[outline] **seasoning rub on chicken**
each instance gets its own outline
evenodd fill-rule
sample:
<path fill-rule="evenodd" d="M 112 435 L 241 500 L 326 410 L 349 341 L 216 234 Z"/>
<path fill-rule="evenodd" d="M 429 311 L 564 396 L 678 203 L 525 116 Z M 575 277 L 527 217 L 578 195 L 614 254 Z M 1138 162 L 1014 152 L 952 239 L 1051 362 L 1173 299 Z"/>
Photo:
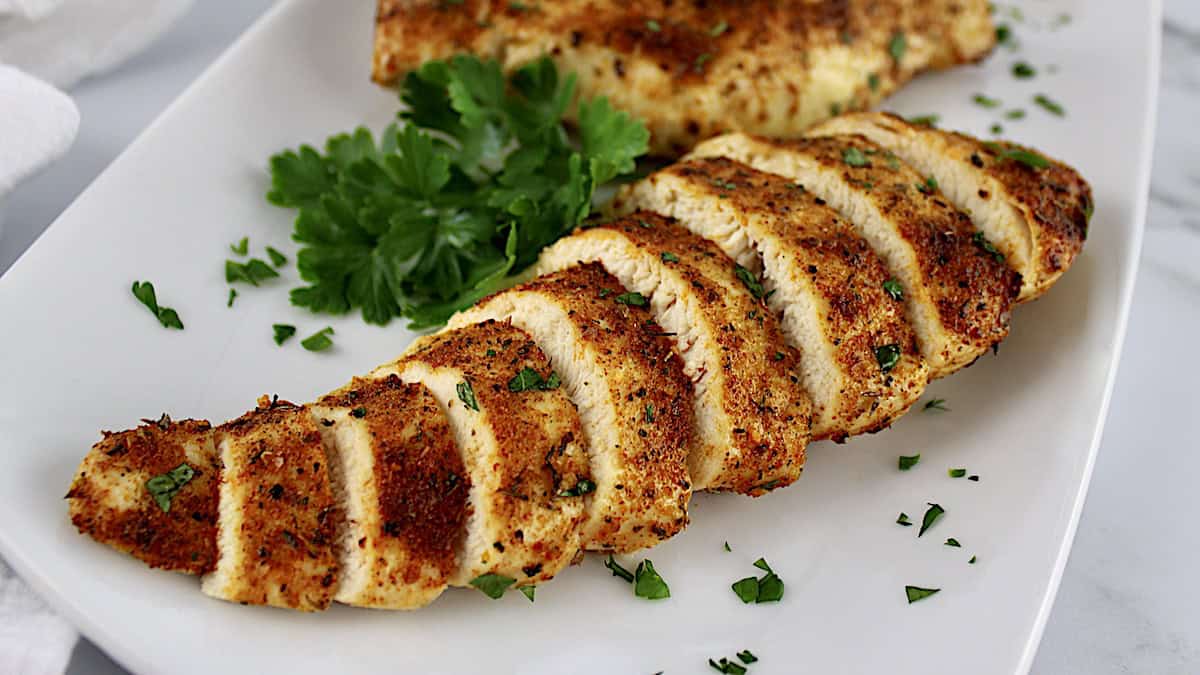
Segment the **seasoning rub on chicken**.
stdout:
<path fill-rule="evenodd" d="M 622 189 L 611 206 L 617 217 L 581 229 L 543 251 L 531 281 L 484 299 L 389 363 L 306 406 L 262 398 L 256 410 L 215 428 L 203 421 L 162 419 L 104 437 L 84 459 L 67 495 L 71 520 L 81 532 L 156 567 L 203 576 L 203 592 L 226 600 L 312 611 L 334 603 L 409 610 L 432 602 L 448 587 L 472 585 L 492 597 L 548 581 L 587 551 L 630 551 L 659 544 L 687 526 L 689 497 L 697 488 L 760 495 L 799 478 L 809 438 L 838 440 L 883 429 L 916 402 L 928 380 L 967 366 L 1007 334 L 1011 308 L 1044 292 L 1079 255 L 1091 210 L 1090 188 L 1074 170 L 1020 145 L 987 143 L 880 115 L 850 115 L 789 142 L 735 132 L 703 142 L 690 157 Z"/>
<path fill-rule="evenodd" d="M 666 156 L 679 156 L 698 141 L 727 131 L 794 137 L 814 123 L 842 112 L 870 108 L 922 71 L 978 61 L 989 53 L 995 44 L 995 32 L 986 0 L 841 0 L 834 2 L 787 0 L 655 0 L 633 3 L 614 0 L 515 2 L 504 0 L 379 0 L 377 16 L 373 76 L 380 84 L 393 84 L 426 61 L 466 52 L 498 62 L 509 72 L 548 54 L 562 72 L 576 72 L 578 97 L 607 96 L 613 105 L 644 121 L 651 134 L 651 153 Z"/>

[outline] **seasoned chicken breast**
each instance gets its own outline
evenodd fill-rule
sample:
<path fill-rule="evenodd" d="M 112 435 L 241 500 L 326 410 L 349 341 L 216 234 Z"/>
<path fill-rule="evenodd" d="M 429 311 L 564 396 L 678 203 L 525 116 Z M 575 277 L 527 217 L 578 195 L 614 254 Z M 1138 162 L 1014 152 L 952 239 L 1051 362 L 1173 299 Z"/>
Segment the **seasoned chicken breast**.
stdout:
<path fill-rule="evenodd" d="M 217 564 L 217 524 L 219 469 L 211 425 L 203 420 L 183 420 L 174 422 L 165 414 L 157 421 L 146 420 L 136 429 L 114 433 L 108 432 L 85 456 L 67 494 L 69 516 L 79 531 L 102 543 L 129 554 L 153 567 L 191 574 L 209 573 Z"/>
<path fill-rule="evenodd" d="M 795 481 L 803 469 L 811 405 L 800 384 L 796 351 L 785 343 L 775 316 L 762 305 L 763 292 L 753 277 L 739 278 L 738 274 L 749 275 L 712 243 L 670 220 L 645 211 L 623 219 L 580 230 L 544 251 L 534 271 L 541 275 L 588 262 L 600 262 L 625 288 L 648 297 L 651 315 L 674 341 L 686 375 L 692 379 L 695 393 L 693 401 L 697 438 L 688 461 L 693 489 L 728 490 L 757 495 Z"/>
<path fill-rule="evenodd" d="M 811 135 L 859 134 L 892 152 L 933 180 L 950 202 L 971 216 L 976 227 L 1004 254 L 1010 266 L 1022 275 L 1021 300 L 1030 300 L 1044 293 L 1068 268 L 1082 248 L 1092 207 L 1090 186 L 1074 170 L 1031 149 L 1001 142 L 990 144 L 969 136 L 911 123 L 890 113 L 864 113 L 840 116 L 813 129 Z"/>
<path fill-rule="evenodd" d="M 215 429 L 215 439 L 222 468 L 219 490 L 218 558 L 216 567 L 202 578 L 202 590 L 206 595 L 234 602 L 269 605 L 307 611 L 325 609 L 331 602 L 338 583 L 338 563 L 335 544 L 343 513 L 333 496 L 324 448 L 317 425 L 306 407 L 262 398 L 257 409 Z"/>
<path fill-rule="evenodd" d="M 898 157 L 860 136 L 842 136 L 783 141 L 731 133 L 699 144 L 690 157 L 726 157 L 794 181 L 837 210 L 876 251 L 901 287 L 910 320 L 932 377 L 941 377 L 969 364 L 1007 335 L 1011 306 L 1020 288 L 1020 276 L 1008 268 L 988 240 L 974 229 L 967 216 L 954 208 L 913 169 L 902 163 Z"/>
<path fill-rule="evenodd" d="M 594 488 L 582 537 L 585 549 L 625 552 L 652 546 L 680 532 L 687 523 L 687 505 L 692 491 L 686 463 L 694 439 L 693 392 L 679 357 L 672 350 L 673 344 L 654 321 L 643 295 L 628 291 L 598 264 L 586 264 L 541 277 L 524 285 L 496 294 L 450 319 L 451 328 L 491 319 L 507 321 L 529 333 L 551 360 L 565 390 L 577 407 L 590 458 Z"/>
<path fill-rule="evenodd" d="M 562 71 L 576 73 L 578 97 L 607 96 L 615 107 L 643 120 L 651 132 L 652 153 L 677 156 L 702 139 L 731 130 L 794 137 L 811 124 L 842 111 L 870 108 L 922 70 L 977 61 L 989 53 L 996 38 L 985 0 L 842 0 L 835 2 L 788 0 L 716 0 L 712 2 L 660 0 L 639 3 L 605 0 L 512 3 L 505 0 L 379 0 L 375 38 L 374 79 L 390 85 L 428 60 L 466 52 L 497 61 L 509 71 L 548 54 Z"/>
<path fill-rule="evenodd" d="M 580 527 L 585 515 L 585 498 L 593 483 L 575 409 L 561 388 L 549 386 L 523 386 L 524 381 L 556 379 L 550 362 L 527 334 L 507 324 L 493 321 L 473 324 L 417 340 L 398 363 L 377 369 L 371 377 L 398 375 L 404 381 L 425 385 L 445 411 L 470 482 L 466 531 L 450 585 L 465 586 L 482 576 L 491 574 L 511 578 L 518 585 L 535 584 L 551 578 L 570 563 L 580 549 Z"/>
<path fill-rule="evenodd" d="M 329 456 L 334 491 L 346 513 L 346 524 L 339 536 L 340 580 L 334 599 L 342 603 L 373 608 L 410 609 L 429 604 L 442 593 L 456 567 L 456 554 L 464 536 L 470 480 L 465 471 L 450 425 L 432 393 L 420 384 L 406 384 L 394 375 L 380 379 L 357 379 L 311 406 Z"/>
<path fill-rule="evenodd" d="M 701 158 L 674 164 L 623 190 L 612 206 L 620 211 L 642 207 L 670 215 L 695 232 L 712 240 L 748 270 L 761 271 L 769 307 L 781 316 L 782 328 L 792 343 L 800 348 L 800 376 L 814 403 L 813 437 L 843 440 L 847 435 L 880 430 L 906 411 L 922 392 L 929 377 L 896 287 L 878 257 L 850 225 L 820 199 L 796 183 L 723 158 Z"/>

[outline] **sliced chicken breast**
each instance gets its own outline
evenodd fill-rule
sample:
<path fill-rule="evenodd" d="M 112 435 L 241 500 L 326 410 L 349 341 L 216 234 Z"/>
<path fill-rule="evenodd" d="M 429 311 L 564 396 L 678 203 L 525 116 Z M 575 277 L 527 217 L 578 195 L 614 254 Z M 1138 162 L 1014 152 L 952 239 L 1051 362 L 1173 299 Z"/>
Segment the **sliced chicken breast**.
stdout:
<path fill-rule="evenodd" d="M 586 264 L 552 274 L 495 295 L 450 319 L 451 328 L 491 319 L 506 321 L 528 333 L 550 358 L 567 394 L 577 406 L 595 485 L 583 533 L 583 544 L 586 549 L 626 552 L 652 546 L 682 530 L 687 523 L 687 505 L 692 491 L 686 463 L 694 439 L 693 390 L 670 340 L 652 318 L 646 297 L 627 290 L 598 264 Z"/>
<path fill-rule="evenodd" d="M 799 383 L 797 353 L 784 342 L 776 317 L 762 305 L 763 288 L 742 269 L 713 244 L 671 220 L 645 211 L 623 219 L 581 230 L 545 250 L 534 270 L 541 275 L 589 262 L 599 262 L 624 288 L 649 298 L 650 313 L 673 340 L 685 373 L 693 381 L 696 443 L 688 460 L 693 489 L 727 490 L 756 495 L 794 482 L 802 471 L 812 406 Z"/>
<path fill-rule="evenodd" d="M 1003 257 L 982 234 L 974 230 L 967 216 L 954 208 L 913 169 L 902 163 L 898 157 L 860 136 L 841 136 L 785 141 L 731 133 L 705 142 L 696 147 L 691 157 L 725 157 L 792 180 L 837 210 L 873 248 L 902 288 L 910 320 L 932 377 L 940 377 L 966 366 L 1007 335 L 1011 306 L 1020 288 L 1020 276 L 1003 264 Z"/>
<path fill-rule="evenodd" d="M 972 137 L 910 122 L 890 113 L 857 113 L 837 117 L 810 130 L 809 135 L 859 134 L 893 153 L 931 179 L 952 204 L 970 215 L 976 227 L 1004 254 L 1010 266 L 1022 275 L 1021 301 L 1040 296 L 1068 268 L 1083 246 L 1092 202 L 1090 188 L 1076 172 L 1029 149 L 1002 143 L 988 143 Z"/>
<path fill-rule="evenodd" d="M 695 232 L 712 240 L 748 270 L 761 270 L 769 307 L 781 316 L 782 327 L 790 342 L 800 348 L 800 376 L 814 403 L 813 437 L 843 440 L 847 435 L 880 430 L 906 411 L 922 392 L 929 375 L 907 321 L 900 291 L 868 244 L 822 200 L 787 179 L 722 158 L 703 158 L 675 164 L 622 191 L 613 204 L 617 210 L 644 208 L 670 215 Z"/>
<path fill-rule="evenodd" d="M 215 438 L 222 469 L 219 490 L 218 558 L 216 568 L 202 578 L 202 590 L 206 595 L 234 602 L 267 605 L 309 611 L 325 609 L 331 602 L 338 583 L 337 537 L 343 514 L 333 495 L 321 434 L 307 407 L 262 398 L 257 409 L 217 428 Z"/>
<path fill-rule="evenodd" d="M 391 85 L 427 60 L 466 52 L 497 61 L 508 73 L 547 54 L 564 74 L 576 76 L 578 98 L 607 97 L 614 106 L 644 121 L 651 133 L 651 152 L 661 155 L 679 155 L 702 138 L 733 130 L 796 136 L 811 124 L 843 110 L 868 109 L 923 70 L 981 60 L 995 45 L 995 33 L 985 0 L 841 0 L 837 2 L 781 2 L 777 0 L 722 0 L 718 2 L 675 2 L 671 0 L 514 3 L 503 0 L 379 0 L 375 38 L 374 79 Z"/>
<path fill-rule="evenodd" d="M 339 536 L 341 578 L 334 599 L 341 603 L 372 608 L 411 609 L 429 604 L 442 593 L 456 567 L 456 554 L 464 536 L 470 483 L 448 421 L 432 393 L 419 384 L 405 384 L 395 375 L 380 379 L 357 379 L 311 406 L 327 450 L 334 490 L 346 513 L 345 526 Z"/>
<path fill-rule="evenodd" d="M 466 532 L 457 555 L 457 570 L 447 579 L 451 586 L 466 586 L 488 574 L 512 579 L 516 585 L 529 585 L 548 580 L 568 565 L 580 550 L 580 528 L 585 515 L 585 500 L 593 485 L 575 408 L 560 387 L 550 362 L 528 335 L 505 323 L 485 322 L 418 339 L 397 363 L 377 369 L 371 377 L 399 376 L 401 380 L 427 386 L 445 412 L 470 483 Z"/>
<path fill-rule="evenodd" d="M 217 562 L 217 525 L 219 469 L 211 425 L 203 420 L 172 421 L 165 414 L 157 421 L 146 420 L 136 429 L 114 433 L 108 431 L 83 459 L 67 495 L 70 519 L 80 532 L 135 557 L 153 567 L 197 575 L 212 571 Z"/>

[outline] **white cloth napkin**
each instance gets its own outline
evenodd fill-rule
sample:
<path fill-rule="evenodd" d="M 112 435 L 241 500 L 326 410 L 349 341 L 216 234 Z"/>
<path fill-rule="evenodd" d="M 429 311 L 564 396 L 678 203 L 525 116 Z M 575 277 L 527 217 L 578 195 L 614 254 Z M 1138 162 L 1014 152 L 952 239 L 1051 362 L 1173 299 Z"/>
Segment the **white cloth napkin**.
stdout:
<path fill-rule="evenodd" d="M 62 90 L 86 77 L 112 69 L 159 37 L 190 5 L 192 0 L 0 0 L 0 235 L 2 237 L 4 196 L 24 180 L 66 152 L 78 132 L 80 117 L 74 102 Z M 65 670 L 78 635 L 74 628 L 55 613 L 0 560 L 0 675 L 60 675 Z"/>

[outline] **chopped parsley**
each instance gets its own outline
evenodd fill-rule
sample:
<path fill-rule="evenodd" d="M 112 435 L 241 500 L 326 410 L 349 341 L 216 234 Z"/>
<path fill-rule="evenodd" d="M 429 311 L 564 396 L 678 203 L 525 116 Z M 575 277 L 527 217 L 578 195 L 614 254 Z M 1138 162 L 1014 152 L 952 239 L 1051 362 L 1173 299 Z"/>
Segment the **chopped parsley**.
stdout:
<path fill-rule="evenodd" d="M 998 262 L 1003 262 L 1005 257 L 986 237 L 982 232 L 978 231 L 973 235 L 972 240 L 974 244 L 985 252 L 989 254 Z"/>
<path fill-rule="evenodd" d="M 614 557 L 610 554 L 604 564 L 605 567 L 611 571 L 614 577 L 618 577 L 630 583 L 633 583 L 635 579 L 634 574 L 615 561 Z"/>
<path fill-rule="evenodd" d="M 675 254 L 671 252 L 662 252 L 660 256 L 662 262 L 666 263 L 679 262 L 679 257 Z"/>
<path fill-rule="evenodd" d="M 734 661 L 729 660 L 728 658 L 723 657 L 718 660 L 709 659 L 708 664 L 715 670 L 726 675 L 745 675 L 748 669 Z"/>
<path fill-rule="evenodd" d="M 694 62 L 694 70 L 698 73 L 703 73 L 705 66 L 709 60 L 713 59 L 713 53 L 706 52 L 697 56 Z"/>
<path fill-rule="evenodd" d="M 976 564 L 977 560 L 977 556 L 973 555 L 968 561 L 968 564 Z"/>
<path fill-rule="evenodd" d="M 880 79 L 877 73 L 870 73 L 867 79 L 867 83 L 869 88 L 872 92 L 878 92 L 880 85 Z"/>
<path fill-rule="evenodd" d="M 478 576 L 470 581 L 470 585 L 476 588 L 492 599 L 498 599 L 502 597 L 508 588 L 514 584 L 516 580 L 510 577 L 489 573 Z"/>
<path fill-rule="evenodd" d="M 996 123 L 991 125 L 990 132 L 994 135 L 999 135 L 1003 134 L 1003 128 L 1001 124 Z"/>
<path fill-rule="evenodd" d="M 645 23 L 647 29 L 651 31 L 657 33 L 662 31 L 661 26 L 658 21 L 654 20 L 647 20 Z"/>
<path fill-rule="evenodd" d="M 194 469 L 185 462 L 173 469 L 163 474 L 154 476 L 145 482 L 145 487 L 161 510 L 165 513 L 169 512 L 172 501 L 182 487 L 192 480 L 196 473 Z"/>
<path fill-rule="evenodd" d="M 756 299 L 762 299 L 766 293 L 764 287 L 757 277 L 745 267 L 738 265 L 735 268 L 735 274 L 738 279 L 742 281 L 745 286 Z"/>
<path fill-rule="evenodd" d="M 936 114 L 926 114 L 907 118 L 908 122 L 915 125 L 931 127 L 935 127 L 940 120 L 940 116 Z"/>
<path fill-rule="evenodd" d="M 150 311 L 164 328 L 171 328 L 183 330 L 184 326 L 177 312 L 172 308 L 160 306 L 157 301 L 155 290 L 151 282 L 147 281 L 134 281 L 131 289 L 133 296 Z"/>
<path fill-rule="evenodd" d="M 1000 100 L 988 97 L 982 94 L 975 94 L 972 99 L 976 104 L 988 109 L 999 107 L 1002 103 Z"/>
<path fill-rule="evenodd" d="M 709 35 L 714 38 L 718 37 L 727 31 L 729 27 L 728 23 L 722 20 L 713 26 L 709 31 Z"/>
<path fill-rule="evenodd" d="M 532 604 L 535 600 L 536 585 L 519 586 L 518 589 Z"/>
<path fill-rule="evenodd" d="M 261 282 L 280 276 L 278 272 L 267 263 L 259 258 L 252 258 L 245 263 L 240 263 L 230 260 L 225 260 L 225 278 L 227 283 L 245 282 L 258 287 Z"/>
<path fill-rule="evenodd" d="M 966 472 L 965 468 L 952 468 L 948 470 L 948 476 L 952 478 L 961 478 L 966 476 Z"/>
<path fill-rule="evenodd" d="M 937 398 L 933 398 L 925 403 L 922 409 L 923 412 L 932 411 L 937 411 L 946 412 L 950 410 L 945 405 L 947 399 Z"/>
<path fill-rule="evenodd" d="M 651 600 L 670 598 L 669 586 L 658 573 L 648 558 L 639 563 L 635 571 L 634 590 L 635 596 Z"/>
<path fill-rule="evenodd" d="M 734 582 L 731 587 L 735 594 L 746 604 L 754 603 L 758 604 L 780 601 L 784 594 L 784 584 L 781 578 L 774 572 L 764 558 L 760 558 L 754 562 L 754 566 L 766 572 L 764 576 L 758 578 L 752 577 L 747 577 Z"/>
<path fill-rule="evenodd" d="M 948 538 L 944 543 L 945 546 L 954 547 L 961 547 L 960 543 L 957 539 L 953 538 Z"/>
<path fill-rule="evenodd" d="M 842 157 L 845 164 L 856 168 L 868 166 L 870 163 L 862 151 L 855 147 L 846 147 L 842 153 Z"/>
<path fill-rule="evenodd" d="M 901 62 L 907 50 L 907 41 L 904 33 L 898 30 L 892 37 L 889 43 L 888 50 L 893 60 L 897 63 Z"/>
<path fill-rule="evenodd" d="M 1027 113 L 1024 109 L 1017 108 L 1006 111 L 1004 117 L 1009 120 L 1019 120 L 1025 118 Z"/>
<path fill-rule="evenodd" d="M 724 543 L 724 547 L 723 547 L 725 552 L 731 552 L 731 548 L 727 540 Z"/>
<path fill-rule="evenodd" d="M 350 415 L 358 419 L 362 419 L 366 416 L 367 412 L 366 408 L 362 405 L 351 410 Z"/>
<path fill-rule="evenodd" d="M 929 507 L 924 514 L 918 537 L 922 536 L 946 511 L 940 505 L 933 503 L 927 503 Z"/>
<path fill-rule="evenodd" d="M 736 653 L 737 658 L 747 665 L 757 662 L 758 658 L 754 654 L 748 650 L 743 650 Z"/>
<path fill-rule="evenodd" d="M 902 511 L 897 518 L 896 523 L 907 527 L 912 525 L 908 515 Z"/>
<path fill-rule="evenodd" d="M 647 403 L 644 408 L 643 418 L 646 423 L 653 423 L 655 420 L 655 408 L 653 404 Z"/>
<path fill-rule="evenodd" d="M 271 261 L 271 264 L 278 268 L 286 264 L 288 261 L 287 257 L 282 253 L 276 249 L 268 245 L 265 249 Z"/>
<path fill-rule="evenodd" d="M 230 248 L 233 253 L 237 255 L 244 256 L 248 254 L 249 242 L 249 237 L 244 237 L 235 244 L 231 244 Z"/>
<path fill-rule="evenodd" d="M 333 328 L 328 326 L 301 341 L 302 347 L 308 351 L 317 352 L 324 351 L 332 347 L 333 343 L 329 336 L 334 334 Z"/>
<path fill-rule="evenodd" d="M 227 307 L 232 307 L 236 298 L 238 295 L 237 289 L 231 288 L 230 287 L 227 302 Z"/>
<path fill-rule="evenodd" d="M 1013 64 L 1012 69 L 1013 76 L 1020 79 L 1028 79 L 1033 77 L 1036 75 L 1036 71 L 1034 67 L 1028 63 L 1023 61 L 1020 61 Z"/>
<path fill-rule="evenodd" d="M 891 371 L 899 361 L 901 354 L 901 347 L 897 344 L 889 344 L 875 348 L 874 353 L 881 370 L 885 374 Z"/>
<path fill-rule="evenodd" d="M 641 307 L 648 305 L 648 301 L 646 297 L 640 293 L 636 292 L 628 292 L 619 295 L 614 298 L 615 302 L 627 305 Z"/>
<path fill-rule="evenodd" d="M 1019 148 L 998 146 L 991 149 L 998 153 L 998 161 L 1002 162 L 1011 160 L 1016 161 L 1032 169 L 1043 169 L 1050 166 L 1050 161 L 1035 152 Z"/>
<path fill-rule="evenodd" d="M 511 392 L 538 391 L 553 390 L 561 384 L 558 374 L 552 371 L 548 377 L 544 378 L 535 370 L 529 367 L 523 367 L 508 383 L 508 388 Z"/>
<path fill-rule="evenodd" d="M 1066 115 L 1065 110 L 1062 105 L 1054 101 L 1044 94 L 1036 94 L 1033 99 L 1036 104 L 1052 114 L 1061 117 Z"/>
<path fill-rule="evenodd" d="M 459 399 L 464 405 L 468 409 L 476 411 L 480 410 L 473 388 L 469 380 L 465 380 L 456 384 L 456 392 Z"/>
<path fill-rule="evenodd" d="M 904 471 L 908 471 L 920 461 L 921 454 L 917 454 L 912 456 L 899 456 L 898 465 L 899 470 Z"/>
<path fill-rule="evenodd" d="M 582 496 L 596 491 L 596 484 L 592 481 L 588 479 L 579 479 L 572 488 L 561 490 L 556 495 L 560 497 L 569 497 Z"/>
<path fill-rule="evenodd" d="M 995 33 L 997 42 L 1001 44 L 1005 44 L 1009 42 L 1012 37 L 1012 32 L 1011 27 L 1006 24 L 1001 24 L 996 27 Z"/>
<path fill-rule="evenodd" d="M 942 589 L 932 589 L 906 585 L 905 588 L 906 596 L 909 604 L 919 601 L 939 592 Z"/>
<path fill-rule="evenodd" d="M 903 289 L 898 281 L 893 278 L 891 278 L 883 282 L 882 287 L 885 292 L 892 298 L 895 300 L 902 300 L 904 296 Z"/>
<path fill-rule="evenodd" d="M 968 475 L 967 480 L 974 482 L 978 482 L 980 479 L 979 475 L 973 474 L 969 476 Z"/>
<path fill-rule="evenodd" d="M 284 324 L 273 324 L 273 338 L 275 343 L 280 346 L 289 339 L 294 336 L 297 330 L 295 326 Z"/>

